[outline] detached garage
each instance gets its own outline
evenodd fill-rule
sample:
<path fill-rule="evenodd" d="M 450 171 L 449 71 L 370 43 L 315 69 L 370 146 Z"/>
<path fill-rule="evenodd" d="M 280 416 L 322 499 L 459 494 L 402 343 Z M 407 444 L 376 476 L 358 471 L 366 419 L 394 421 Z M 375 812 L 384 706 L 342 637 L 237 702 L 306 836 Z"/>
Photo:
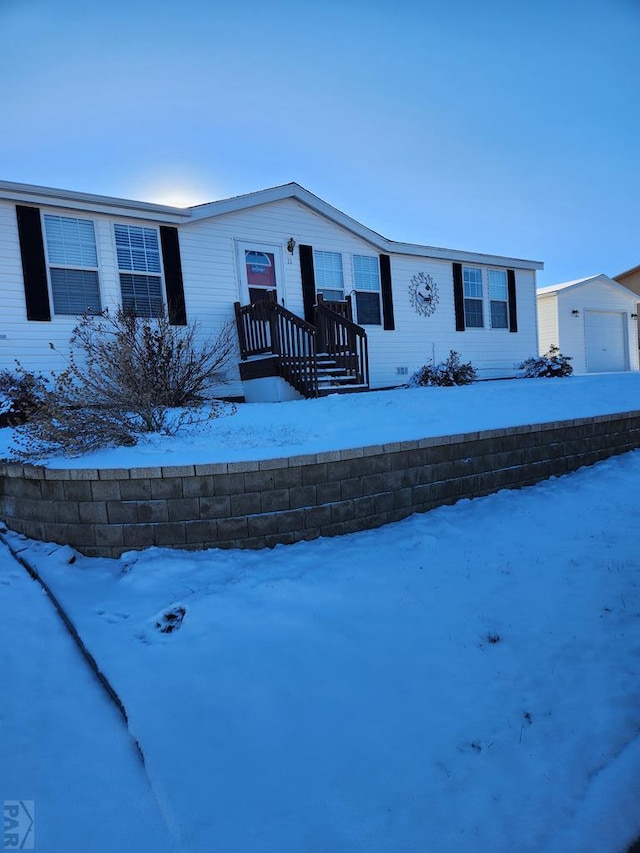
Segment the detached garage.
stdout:
<path fill-rule="evenodd" d="M 559 346 L 562 353 L 572 358 L 575 373 L 619 372 L 639 369 L 637 295 L 604 274 L 542 288 L 537 290 L 537 301 L 540 354 L 546 353 L 553 344 Z"/>

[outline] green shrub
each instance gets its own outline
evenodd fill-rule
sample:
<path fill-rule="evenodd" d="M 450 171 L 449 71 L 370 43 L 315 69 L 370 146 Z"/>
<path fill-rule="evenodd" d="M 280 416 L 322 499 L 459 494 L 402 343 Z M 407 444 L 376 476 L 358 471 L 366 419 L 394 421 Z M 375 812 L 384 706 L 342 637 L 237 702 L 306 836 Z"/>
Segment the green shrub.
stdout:
<path fill-rule="evenodd" d="M 523 378 L 556 377 L 565 377 L 573 374 L 573 369 L 569 362 L 571 361 L 571 357 L 563 355 L 560 351 L 558 346 L 552 345 L 549 350 L 545 355 L 538 357 L 531 357 L 519 365 L 519 370 L 524 371 Z"/>
<path fill-rule="evenodd" d="M 452 350 L 446 360 L 436 365 L 431 361 L 421 367 L 411 378 L 409 384 L 411 386 L 450 386 L 472 384 L 477 378 L 477 373 L 471 362 L 461 363 L 459 354 Z"/>

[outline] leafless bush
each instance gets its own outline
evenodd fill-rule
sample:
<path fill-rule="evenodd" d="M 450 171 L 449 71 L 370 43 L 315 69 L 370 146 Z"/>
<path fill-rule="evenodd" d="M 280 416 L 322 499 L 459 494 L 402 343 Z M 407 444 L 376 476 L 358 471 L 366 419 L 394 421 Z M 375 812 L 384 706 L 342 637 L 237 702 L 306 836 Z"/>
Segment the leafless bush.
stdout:
<path fill-rule="evenodd" d="M 13 426 L 25 422 L 35 415 L 42 403 L 42 399 L 46 388 L 46 381 L 42 375 L 25 369 L 17 363 L 14 371 L 6 369 L 0 371 L 0 427 Z"/>
<path fill-rule="evenodd" d="M 107 310 L 98 315 L 85 315 L 72 333 L 67 368 L 52 377 L 50 385 L 44 392 L 37 417 L 17 430 L 17 452 L 25 458 L 59 452 L 81 453 L 107 446 L 134 445 L 140 433 L 176 431 L 181 419 L 166 417 L 171 408 L 192 406 L 204 401 L 214 388 L 227 382 L 227 372 L 236 350 L 233 324 L 226 323 L 216 338 L 206 342 L 197 343 L 198 326 L 173 327 L 166 318 L 146 318 L 118 309 L 112 313 Z"/>

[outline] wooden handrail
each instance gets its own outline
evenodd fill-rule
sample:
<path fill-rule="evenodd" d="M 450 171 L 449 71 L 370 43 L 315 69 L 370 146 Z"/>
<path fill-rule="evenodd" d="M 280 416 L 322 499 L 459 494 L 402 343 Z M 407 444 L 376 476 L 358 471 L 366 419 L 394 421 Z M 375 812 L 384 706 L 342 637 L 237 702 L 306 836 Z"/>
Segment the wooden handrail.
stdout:
<path fill-rule="evenodd" d="M 325 354 L 340 368 L 354 378 L 358 385 L 369 387 L 368 345 L 366 332 L 363 328 L 328 306 L 320 296 L 315 312 L 316 326 L 312 325 L 271 299 L 263 299 L 242 307 L 238 301 L 234 305 L 241 357 L 244 361 L 251 357 L 270 354 L 278 357 L 279 374 L 305 397 L 318 397 L 318 352 Z"/>
<path fill-rule="evenodd" d="M 316 307 L 316 316 L 318 335 L 318 351 L 326 354 L 334 360 L 339 368 L 343 368 L 356 377 L 359 384 L 369 387 L 368 346 L 366 331 L 360 326 L 330 308 L 320 299 Z"/>
<path fill-rule="evenodd" d="M 237 301 L 234 305 L 240 348 L 240 356 L 244 360 L 252 356 L 271 354 L 278 356 L 278 363 L 281 376 L 305 397 L 318 397 L 317 331 L 315 327 L 272 300 L 266 299 L 242 306 Z"/>
<path fill-rule="evenodd" d="M 321 304 L 334 311 L 348 320 L 352 321 L 353 317 L 351 296 L 349 294 L 342 300 L 337 301 L 333 300 L 326 300 L 321 292 L 316 295 L 317 305 Z"/>

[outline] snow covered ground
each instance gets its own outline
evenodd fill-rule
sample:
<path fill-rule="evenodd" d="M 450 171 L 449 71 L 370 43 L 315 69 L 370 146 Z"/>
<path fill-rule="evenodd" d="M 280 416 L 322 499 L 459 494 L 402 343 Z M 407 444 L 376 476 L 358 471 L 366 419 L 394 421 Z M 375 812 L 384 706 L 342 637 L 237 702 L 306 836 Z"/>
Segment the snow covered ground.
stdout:
<path fill-rule="evenodd" d="M 640 552 L 638 547 L 640 450 L 537 486 L 441 508 L 374 531 L 255 552 L 150 550 L 125 554 L 120 560 L 88 559 L 60 546 L 7 537 L 48 581 L 127 708 L 131 730 L 146 757 L 146 777 L 117 713 L 97 688 L 51 612 L 50 602 L 15 564 L 0 561 L 0 664 L 5 686 L 0 703 L 0 792 L 4 798 L 36 801 L 36 849 L 43 853 L 175 850 L 184 853 L 621 853 L 640 832 Z M 166 464 L 297 453 L 640 408 L 640 376 L 618 376 L 486 383 L 465 388 L 400 391 L 267 406 L 252 406 L 174 439 L 154 436 L 137 448 L 72 461 L 80 465 Z M 165 615 L 184 609 L 179 629 L 164 634 Z"/>
<path fill-rule="evenodd" d="M 92 468 L 195 464 L 269 458 L 417 439 L 427 437 L 640 409 L 640 372 L 569 377 L 565 379 L 540 379 L 484 382 L 462 387 L 405 389 L 273 404 L 244 404 L 234 413 L 228 406 L 226 416 L 182 428 L 176 437 L 158 435 L 144 436 L 135 447 L 105 450 L 75 459 L 62 458 L 47 460 L 50 467 L 79 467 Z M 12 430 L 0 430 L 0 458 L 10 456 Z"/>
<path fill-rule="evenodd" d="M 640 831 L 640 563 L 638 548 L 640 451 L 527 489 L 460 503 L 371 532 L 254 552 L 211 551 L 194 553 L 153 549 L 127 554 L 119 561 L 79 557 L 70 565 L 71 549 L 31 542 L 26 552 L 62 601 L 128 709 L 131 730 L 142 746 L 152 783 L 174 830 L 175 849 L 187 853 L 411 852 L 464 853 L 621 853 Z M 81 830 L 65 793 L 83 771 L 78 762 L 48 752 L 65 723 L 55 712 L 61 690 L 74 693 L 75 669 L 42 651 L 55 627 L 38 628 L 30 599 L 15 599 L 6 644 L 28 625 L 26 650 L 9 661 L 27 686 L 15 696 L 9 726 L 17 725 L 21 738 L 4 746 L 17 781 L 3 788 L 56 813 L 69 838 Z M 110 775 L 128 778 L 111 746 L 111 721 L 88 715 Z M 69 851 L 157 850 L 156 841 L 118 848 L 108 836 L 103 843 L 66 842 Z M 170 634 L 158 630 L 164 614 L 179 607 L 186 611 L 181 627 Z M 86 725 L 88 711 L 80 710 L 66 745 L 74 751 L 77 726 Z M 45 819 L 38 828 L 42 852 L 64 849 L 48 843 Z M 40 710 L 21 721 L 18 710 L 34 701 Z M 55 768 L 39 779 L 38 753 L 46 767 L 55 755 Z M 21 765 L 23 749 L 36 765 Z"/>
<path fill-rule="evenodd" d="M 120 716 L 85 663 L 40 586 L 14 561 L 6 547 L 0 544 L 0 668 L 2 687 L 0 702 L 0 800 L 34 802 L 32 830 L 20 810 L 17 816 L 18 825 L 10 830 L 7 823 L 0 849 L 17 849 L 20 842 L 41 853 L 123 851 L 153 851 L 159 853 L 170 850 L 165 823 L 144 772 L 134 742 L 128 734 Z M 12 845 L 10 835 L 18 835 L 19 842 Z"/>

